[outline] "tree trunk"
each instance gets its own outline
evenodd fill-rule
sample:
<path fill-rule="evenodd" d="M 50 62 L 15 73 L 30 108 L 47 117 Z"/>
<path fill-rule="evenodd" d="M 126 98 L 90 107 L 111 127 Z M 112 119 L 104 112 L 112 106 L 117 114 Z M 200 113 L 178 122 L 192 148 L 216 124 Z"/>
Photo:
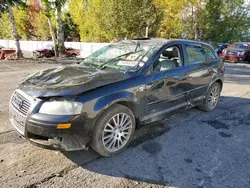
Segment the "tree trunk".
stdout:
<path fill-rule="evenodd" d="M 48 22 L 50 29 L 50 31 L 53 43 L 55 55 L 56 58 L 58 55 L 57 45 L 57 41 L 55 33 L 55 28 L 54 30 L 53 24 L 51 18 L 52 17 L 46 17 L 48 18 Z"/>
<path fill-rule="evenodd" d="M 17 30 L 15 21 L 14 16 L 12 10 L 12 8 L 8 2 L 7 0 L 8 10 L 9 15 L 12 28 L 13 36 L 15 41 L 16 47 L 16 54 L 18 58 L 22 57 L 22 52 L 20 47 L 19 36 Z"/>
<path fill-rule="evenodd" d="M 61 7 L 59 6 L 60 7 L 56 7 L 55 14 L 57 29 L 57 33 L 58 45 L 59 55 L 65 53 L 64 38 L 63 26 L 62 21 Z"/>

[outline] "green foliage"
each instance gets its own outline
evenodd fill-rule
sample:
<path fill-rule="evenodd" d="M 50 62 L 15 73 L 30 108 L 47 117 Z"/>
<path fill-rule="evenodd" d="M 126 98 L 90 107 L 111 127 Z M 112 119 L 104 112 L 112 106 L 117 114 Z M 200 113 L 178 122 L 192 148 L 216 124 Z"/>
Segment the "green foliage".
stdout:
<path fill-rule="evenodd" d="M 250 23 L 249 10 L 250 6 L 243 0 L 208 0 L 205 11 L 205 19 L 206 21 L 204 35 L 203 37 L 206 39 L 212 39 L 216 41 L 232 41 L 249 40 L 249 31 Z"/>
<path fill-rule="evenodd" d="M 65 40 L 70 41 L 79 41 L 80 39 L 79 30 L 77 26 L 74 22 L 69 12 L 64 12 L 63 17 L 63 24 L 64 22 L 63 29 L 65 37 Z"/>
<path fill-rule="evenodd" d="M 73 16 L 76 23 L 79 27 L 81 39 L 83 41 L 94 41 L 107 42 L 127 38 L 140 37 L 145 35 L 145 30 L 148 23 L 156 26 L 150 28 L 150 33 L 155 36 L 157 25 L 157 16 L 158 16 L 156 8 L 154 5 L 152 0 L 135 0 L 131 1 L 117 0 L 91 0 L 87 4 L 83 1 L 81 1 L 82 10 L 76 11 L 83 15 L 80 20 L 77 16 Z M 70 12 L 73 12 L 78 8 L 70 3 Z"/>
<path fill-rule="evenodd" d="M 7 13 L 1 13 L 0 16 L 0 26 L 1 24 L 0 31 L 0 38 L 3 39 L 13 39 L 13 36 L 11 31 L 12 31 L 11 25 L 9 19 L 9 14 Z"/>
<path fill-rule="evenodd" d="M 87 1 L 85 0 L 69 0 L 68 3 L 69 10 L 69 14 L 71 15 L 72 20 L 77 26 L 79 33 L 80 36 L 83 41 L 85 34 L 86 36 L 85 25 L 85 15 L 87 8 Z"/>
<path fill-rule="evenodd" d="M 68 10 L 62 15 L 63 23 L 63 29 L 65 36 L 65 40 L 78 41 L 80 36 L 81 41 L 106 42 L 110 42 L 127 38 L 132 38 L 145 36 L 146 28 L 149 25 L 149 37 L 182 38 L 221 42 L 226 41 L 232 42 L 237 41 L 250 40 L 250 17 L 249 15 L 250 5 L 243 0 L 90 0 L 68 0 Z M 48 21 L 48 17 L 52 20 L 54 28 L 56 27 L 55 9 L 52 8 L 49 0 L 40 0 L 44 8 L 33 14 L 36 16 L 30 16 L 27 12 L 27 6 L 23 9 L 17 9 L 17 5 L 22 5 L 26 0 L 8 0 L 13 8 L 15 18 L 18 32 L 22 39 L 43 40 L 47 40 L 51 39 Z M 0 22 L 1 26 L 0 31 L 0 38 L 12 38 L 11 32 L 11 27 L 7 13 L 6 0 L 0 0 Z M 63 7 L 67 0 L 56 0 L 55 8 L 59 10 Z M 28 0 L 34 2 L 37 0 Z"/>
<path fill-rule="evenodd" d="M 41 11 L 37 13 L 34 19 L 34 24 L 33 22 L 34 29 L 34 33 L 36 37 L 35 39 L 38 40 L 50 40 L 51 38 L 50 34 L 50 30 L 48 26 L 48 20 L 44 12 L 45 11 Z"/>
<path fill-rule="evenodd" d="M 16 6 L 22 7 L 26 7 L 26 0 L 0 0 L 0 13 L 7 12 L 8 10 L 8 4 L 13 7 Z"/>
<path fill-rule="evenodd" d="M 24 40 L 26 40 L 30 39 L 31 34 L 31 30 L 30 29 L 32 28 L 28 18 L 28 13 L 25 9 L 15 8 L 14 7 L 13 12 L 15 19 L 17 30 L 20 38 Z"/>
<path fill-rule="evenodd" d="M 31 33 L 30 29 L 31 27 L 28 18 L 28 14 L 26 10 L 18 8 L 13 8 L 13 12 L 15 19 L 17 29 L 20 39 L 26 40 L 30 39 Z M 0 25 L 1 23 L 0 32 L 0 38 L 11 39 L 13 39 L 12 29 L 11 27 L 9 15 L 8 13 L 3 13 L 1 14 Z"/>
<path fill-rule="evenodd" d="M 181 36 L 184 30 L 182 22 L 182 11 L 185 7 L 185 2 L 182 0 L 167 0 L 169 1 L 163 0 L 155 0 L 155 3 L 159 11 L 161 11 L 162 17 L 160 24 L 160 26 L 157 33 L 159 37 L 172 38 L 181 38 Z"/>

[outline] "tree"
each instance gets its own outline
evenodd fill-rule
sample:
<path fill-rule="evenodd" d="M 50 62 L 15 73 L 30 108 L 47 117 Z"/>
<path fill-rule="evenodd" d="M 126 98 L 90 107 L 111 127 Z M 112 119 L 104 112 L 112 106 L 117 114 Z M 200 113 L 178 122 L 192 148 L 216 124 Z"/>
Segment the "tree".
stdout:
<path fill-rule="evenodd" d="M 50 29 L 52 39 L 54 44 L 55 54 L 57 56 L 64 53 L 65 46 L 64 45 L 64 36 L 62 20 L 62 7 L 65 5 L 66 1 L 67 0 L 42 0 L 43 8 L 45 12 L 46 17 L 47 17 Z M 52 13 L 54 13 L 55 18 L 56 22 L 56 33 L 52 22 L 52 19 L 51 19 L 53 15 Z"/>
<path fill-rule="evenodd" d="M 72 13 L 73 20 L 77 24 L 79 28 L 82 41 L 88 41 L 107 42 L 119 40 L 127 38 L 141 37 L 145 35 L 145 32 L 148 25 L 151 24 L 152 26 L 149 31 L 150 36 L 156 36 L 156 29 L 158 25 L 158 11 L 155 6 L 152 0 L 135 0 L 131 1 L 117 0 L 97 0 L 87 1 L 81 0 L 81 3 L 77 6 L 73 4 L 73 0 L 71 0 L 69 4 L 70 13 Z M 72 12 L 76 12 L 83 16 L 81 18 Z"/>
<path fill-rule="evenodd" d="M 86 37 L 85 28 L 85 16 L 87 9 L 87 4 L 88 6 L 87 0 L 76 0 L 78 1 L 72 0 L 68 0 L 69 13 L 72 20 L 77 26 L 81 40 L 84 41 L 85 35 Z"/>
<path fill-rule="evenodd" d="M 44 11 L 42 9 L 38 1 L 39 0 L 29 0 L 28 5 L 26 12 L 28 12 L 28 20 L 30 24 L 30 31 L 33 40 L 48 40 L 51 38 L 50 35 L 50 31 L 48 26 L 48 22 Z"/>
<path fill-rule="evenodd" d="M 58 49 L 57 38 L 54 25 L 53 26 L 52 18 L 53 14 L 52 16 L 52 8 L 50 2 L 47 0 L 41 0 L 42 6 L 42 10 L 47 19 L 50 30 L 50 32 L 53 43 L 55 55 L 57 58 L 58 54 L 58 50 L 56 49 Z"/>
<path fill-rule="evenodd" d="M 243 0 L 206 0 L 205 18 L 206 24 L 205 23 L 206 28 L 206 32 L 204 32 L 204 39 L 212 39 L 216 41 L 238 41 L 246 39 L 246 35 L 249 31 L 250 23 L 249 11 L 250 5 Z"/>
<path fill-rule="evenodd" d="M 18 58 L 22 57 L 22 52 L 20 46 L 19 37 L 15 20 L 12 9 L 12 6 L 23 6 L 26 4 L 23 1 L 19 0 L 1 0 L 0 8 L 0 12 L 2 13 L 4 12 L 8 12 L 10 21 L 12 27 L 13 37 L 15 41 L 16 47 L 16 54 Z"/>
<path fill-rule="evenodd" d="M 67 0 L 54 0 L 55 2 L 55 14 L 57 30 L 57 36 L 58 46 L 59 54 L 61 54 L 65 53 L 64 39 L 64 35 L 62 19 L 62 8 L 65 4 Z"/>
<path fill-rule="evenodd" d="M 181 34 L 182 35 L 184 30 L 182 20 L 182 11 L 185 7 L 185 1 L 181 0 L 171 0 L 167 1 L 163 0 L 155 0 L 154 3 L 155 3 L 158 10 L 158 11 L 162 13 L 160 24 L 160 26 L 157 32 L 157 33 L 159 37 L 174 38 L 181 38 Z"/>
<path fill-rule="evenodd" d="M 64 26 L 63 24 L 64 37 L 65 41 L 80 41 L 80 38 L 78 26 L 75 24 L 69 12 L 65 11 L 63 13 L 63 20 Z"/>

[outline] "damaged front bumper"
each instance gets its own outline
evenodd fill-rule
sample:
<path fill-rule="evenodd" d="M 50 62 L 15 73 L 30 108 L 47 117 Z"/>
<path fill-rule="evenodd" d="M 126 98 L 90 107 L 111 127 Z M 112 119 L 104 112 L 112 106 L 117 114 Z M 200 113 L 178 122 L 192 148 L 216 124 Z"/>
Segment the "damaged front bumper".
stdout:
<path fill-rule="evenodd" d="M 36 101 L 21 91 L 16 90 L 11 98 L 9 107 L 11 123 L 19 134 L 27 139 L 34 144 L 48 149 L 52 149 L 64 151 L 73 151 L 77 150 L 88 149 L 88 144 L 90 140 L 91 121 L 82 115 L 65 115 L 63 116 L 42 114 L 38 113 L 42 102 Z M 59 129 L 58 126 L 60 124 L 70 124 L 70 128 Z"/>
<path fill-rule="evenodd" d="M 89 140 L 89 133 L 82 128 L 86 122 L 81 116 L 55 116 L 40 114 L 32 114 L 28 120 L 26 126 L 26 135 L 25 137 L 35 144 L 41 146 L 45 148 L 66 151 L 73 151 L 77 150 L 88 149 L 87 145 Z M 69 122 L 72 126 L 68 129 L 57 129 L 57 124 L 64 124 Z"/>

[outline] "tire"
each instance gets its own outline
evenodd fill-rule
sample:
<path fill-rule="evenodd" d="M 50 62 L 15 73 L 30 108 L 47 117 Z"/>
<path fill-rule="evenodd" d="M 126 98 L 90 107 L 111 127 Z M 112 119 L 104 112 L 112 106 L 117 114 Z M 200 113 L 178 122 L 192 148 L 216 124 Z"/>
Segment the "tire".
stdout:
<path fill-rule="evenodd" d="M 125 149 L 129 144 L 133 138 L 134 133 L 136 124 L 135 121 L 135 117 L 132 111 L 128 108 L 122 105 L 114 104 L 109 108 L 105 111 L 103 113 L 97 120 L 94 128 L 93 133 L 91 140 L 90 145 L 96 152 L 103 156 L 108 157 L 116 155 L 120 153 L 125 150 Z M 115 122 L 120 122 L 119 125 L 115 126 L 117 123 Z"/>
<path fill-rule="evenodd" d="M 221 89 L 222 89 L 220 84 L 216 82 L 209 88 L 209 89 L 206 95 L 206 97 L 203 101 L 201 105 L 198 106 L 199 109 L 206 112 L 210 112 L 214 110 L 216 107 L 220 99 L 220 97 Z M 213 96 L 211 95 L 216 92 L 217 93 Z M 211 97 L 214 97 L 212 100 Z M 214 103 L 213 103 L 212 101 L 214 101 Z M 212 105 L 211 105 L 212 103 L 214 104 Z"/>

